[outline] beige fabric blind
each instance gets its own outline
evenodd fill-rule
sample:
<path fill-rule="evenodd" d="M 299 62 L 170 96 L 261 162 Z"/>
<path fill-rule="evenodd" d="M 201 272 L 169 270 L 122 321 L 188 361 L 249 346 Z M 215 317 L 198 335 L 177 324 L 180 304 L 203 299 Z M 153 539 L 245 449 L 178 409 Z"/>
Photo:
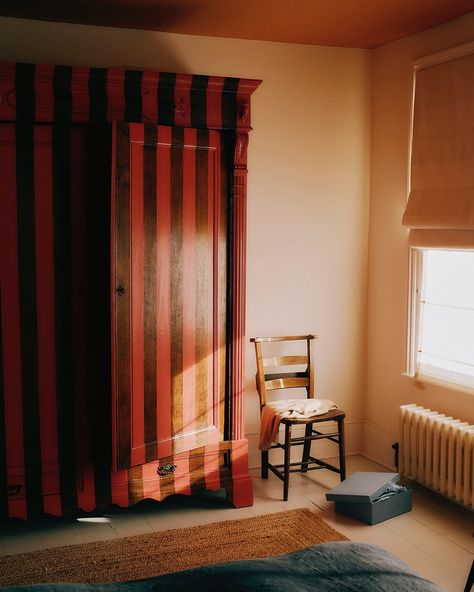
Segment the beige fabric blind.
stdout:
<path fill-rule="evenodd" d="M 452 231 L 474 231 L 474 53 L 460 58 L 418 69 L 416 76 L 411 167 L 411 188 L 402 224 L 414 229 L 430 229 L 429 233 L 412 233 L 411 244 L 415 239 L 419 243 L 425 236 L 432 242 L 425 246 L 443 246 L 442 241 L 448 239 L 450 243 L 474 246 L 474 234 L 470 232 L 462 234 L 457 241 Z M 437 229 L 450 232 L 433 232 Z"/>
<path fill-rule="evenodd" d="M 413 247 L 424 248 L 466 249 L 470 249 L 474 248 L 474 230 L 467 230 L 411 229 L 409 236 L 409 245 Z"/>

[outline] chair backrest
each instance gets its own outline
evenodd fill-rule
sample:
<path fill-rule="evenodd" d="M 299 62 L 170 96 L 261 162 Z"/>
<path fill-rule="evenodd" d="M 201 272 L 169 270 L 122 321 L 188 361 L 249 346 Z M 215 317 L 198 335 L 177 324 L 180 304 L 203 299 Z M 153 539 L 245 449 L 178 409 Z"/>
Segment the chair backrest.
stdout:
<path fill-rule="evenodd" d="M 312 346 L 313 340 L 317 338 L 313 335 L 303 335 L 299 336 L 263 337 L 255 337 L 250 339 L 255 345 L 257 369 L 256 378 L 256 385 L 260 400 L 261 409 L 267 404 L 267 391 L 278 389 L 299 388 L 306 388 L 308 398 L 314 398 L 314 367 Z M 264 357 L 262 351 L 262 345 L 277 342 L 293 342 L 296 341 L 306 341 L 305 355 L 293 355 L 273 357 Z M 281 367 L 302 366 L 306 366 L 305 370 L 291 371 L 281 371 Z"/>

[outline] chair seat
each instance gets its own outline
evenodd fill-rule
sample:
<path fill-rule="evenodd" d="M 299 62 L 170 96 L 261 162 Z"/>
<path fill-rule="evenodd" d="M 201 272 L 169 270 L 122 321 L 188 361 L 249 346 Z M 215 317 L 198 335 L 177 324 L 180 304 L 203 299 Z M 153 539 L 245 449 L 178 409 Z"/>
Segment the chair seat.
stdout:
<path fill-rule="evenodd" d="M 283 418 L 280 423 L 283 424 L 304 424 L 302 425 L 308 424 L 327 421 L 334 421 L 345 417 L 345 412 L 339 409 L 335 409 L 323 414 L 314 416 L 307 418 Z"/>

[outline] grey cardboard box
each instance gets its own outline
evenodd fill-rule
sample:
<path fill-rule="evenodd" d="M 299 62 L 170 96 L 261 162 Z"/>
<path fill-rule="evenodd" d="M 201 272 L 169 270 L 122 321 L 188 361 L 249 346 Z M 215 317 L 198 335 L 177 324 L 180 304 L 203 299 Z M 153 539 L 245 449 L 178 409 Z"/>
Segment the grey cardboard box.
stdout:
<path fill-rule="evenodd" d="M 405 489 L 396 494 L 382 500 L 377 499 L 387 488 L 389 482 L 397 482 L 400 474 L 396 473 L 357 472 L 326 494 L 326 498 L 336 502 L 335 511 L 372 525 L 409 511 L 412 509 L 412 490 Z"/>
<path fill-rule="evenodd" d="M 386 489 L 389 482 L 398 482 L 400 476 L 398 473 L 380 472 L 360 472 L 355 472 L 333 489 L 326 493 L 326 499 L 332 501 L 369 502 L 374 500 Z"/>

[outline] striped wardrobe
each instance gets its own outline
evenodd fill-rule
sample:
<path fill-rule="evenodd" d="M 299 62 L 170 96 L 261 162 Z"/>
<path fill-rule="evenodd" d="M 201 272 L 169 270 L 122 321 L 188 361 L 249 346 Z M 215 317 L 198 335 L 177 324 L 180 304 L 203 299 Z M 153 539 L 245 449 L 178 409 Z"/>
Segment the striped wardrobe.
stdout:
<path fill-rule="evenodd" d="M 225 489 L 234 506 L 252 505 L 252 490 L 243 425 L 245 293 L 245 241 L 247 148 L 250 125 L 250 96 L 260 81 L 115 69 L 0 63 L 1 280 L 0 299 L 0 517 L 34 518 L 45 513 L 55 515 L 105 508 L 111 504 L 130 505 L 144 498 L 162 499 L 174 493 L 190 494 L 201 489 Z"/>

